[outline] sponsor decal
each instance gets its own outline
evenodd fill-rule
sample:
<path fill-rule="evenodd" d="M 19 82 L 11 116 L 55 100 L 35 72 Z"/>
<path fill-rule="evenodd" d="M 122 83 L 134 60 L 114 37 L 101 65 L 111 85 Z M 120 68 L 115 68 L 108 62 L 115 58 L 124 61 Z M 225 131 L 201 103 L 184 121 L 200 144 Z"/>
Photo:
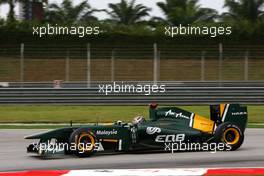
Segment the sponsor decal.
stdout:
<path fill-rule="evenodd" d="M 136 127 L 132 127 L 131 130 L 131 134 L 132 142 L 133 144 L 137 143 L 137 128 Z"/>
<path fill-rule="evenodd" d="M 247 115 L 247 112 L 232 112 L 232 115 L 236 116 L 239 115 Z"/>
<path fill-rule="evenodd" d="M 98 130 L 96 131 L 96 135 L 117 135 L 117 130 L 113 129 L 114 130 Z"/>
<path fill-rule="evenodd" d="M 184 118 L 189 119 L 189 117 L 184 115 L 183 114 L 182 112 L 178 113 L 171 111 L 173 110 L 168 110 L 170 111 L 165 112 L 165 117 L 169 116 L 173 116 L 177 118 Z"/>
<path fill-rule="evenodd" d="M 147 134 L 151 135 L 156 133 L 160 133 L 161 131 L 161 129 L 157 127 L 147 127 L 146 132 Z"/>
<path fill-rule="evenodd" d="M 185 138 L 185 134 L 171 134 L 169 135 L 158 135 L 155 140 L 155 142 L 163 143 L 165 142 L 169 142 L 167 143 L 172 142 L 180 142 L 184 140 Z"/>

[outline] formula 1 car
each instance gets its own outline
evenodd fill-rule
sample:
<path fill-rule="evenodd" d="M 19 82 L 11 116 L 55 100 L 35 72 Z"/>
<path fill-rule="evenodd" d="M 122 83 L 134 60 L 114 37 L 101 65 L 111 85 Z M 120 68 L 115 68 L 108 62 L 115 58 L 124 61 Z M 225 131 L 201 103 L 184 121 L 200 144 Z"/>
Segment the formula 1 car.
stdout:
<path fill-rule="evenodd" d="M 202 144 L 221 143 L 226 145 L 225 148 L 232 150 L 236 150 L 242 145 L 244 138 L 244 133 L 247 122 L 247 107 L 237 104 L 228 104 L 210 105 L 210 119 L 188 111 L 175 107 L 165 107 L 157 108 L 157 104 L 151 104 L 149 108 L 149 120 L 145 120 L 142 116 L 135 117 L 132 123 L 125 123 L 118 121 L 110 125 L 97 125 L 99 124 L 76 127 L 71 126 L 25 137 L 25 139 L 39 139 L 39 142 L 31 144 L 27 147 L 27 152 L 35 152 L 42 156 L 48 156 L 55 153 L 74 154 L 80 157 L 88 157 L 96 152 L 105 151 L 122 151 L 126 152 L 130 151 L 146 149 L 162 149 L 166 143 L 186 144 L 191 143 Z"/>

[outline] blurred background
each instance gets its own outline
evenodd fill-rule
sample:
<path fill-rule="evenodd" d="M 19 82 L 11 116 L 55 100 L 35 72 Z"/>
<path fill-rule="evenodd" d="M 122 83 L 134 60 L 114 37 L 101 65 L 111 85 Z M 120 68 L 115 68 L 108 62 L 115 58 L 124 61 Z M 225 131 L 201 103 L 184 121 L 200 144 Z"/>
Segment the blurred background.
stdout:
<path fill-rule="evenodd" d="M 104 1 L 100 3 L 93 1 L 75 1 L 65 0 L 61 1 L 23 0 L 0 0 L 2 18 L 0 22 L 0 82 L 51 82 L 55 80 L 62 80 L 66 82 L 105 81 L 262 81 L 264 77 L 264 72 L 262 68 L 264 64 L 263 56 L 264 50 L 263 39 L 264 13 L 263 9 L 264 1 L 260 0 L 219 0 L 214 3 L 206 1 L 190 0 L 177 0 L 155 1 L 148 3 L 138 0 Z M 32 26 L 44 26 L 49 23 L 54 25 L 69 26 L 99 26 L 103 32 L 98 36 L 87 36 L 83 38 L 76 36 L 46 36 L 41 38 L 32 35 Z M 232 32 L 231 36 L 220 36 L 213 38 L 206 36 L 189 35 L 172 38 L 165 36 L 164 26 L 178 26 L 178 24 L 196 26 L 232 26 Z"/>
<path fill-rule="evenodd" d="M 158 81 L 253 81 L 261 81 L 264 77 L 264 61 L 263 57 L 264 49 L 261 45 L 228 45 L 218 44 L 210 45 L 206 44 L 200 45 L 181 45 L 173 44 L 167 45 L 154 43 L 133 45 L 134 44 L 120 45 L 94 44 L 66 44 L 48 44 L 20 44 L 4 45 L 0 50 L 0 80 L 6 82 L 46 82 L 56 80 L 62 80 L 66 82 L 76 82 L 95 81 L 151 81 L 156 79 Z"/>
<path fill-rule="evenodd" d="M 67 122 L 71 120 L 79 122 L 93 122 L 98 121 L 109 122 L 113 120 L 122 119 L 128 121 L 134 116 L 142 114 L 147 115 L 147 104 L 154 102 L 163 105 L 198 105 L 185 108 L 209 117 L 208 107 L 203 105 L 223 103 L 237 103 L 249 105 L 250 123 L 258 123 L 263 122 L 264 84 L 264 0 L 158 0 L 154 1 L 134 0 L 78 0 L 74 1 L 68 0 L 0 0 L 0 105 L 0 122 L 4 123 Z M 144 85 L 161 84 L 166 85 L 166 93 L 153 93 L 147 96 L 131 92 L 104 94 L 98 92 L 98 85 L 113 84 L 114 81 L 124 84 L 139 84 Z M 90 35 L 80 38 L 76 35 L 48 35 L 41 37 L 33 34 L 33 27 L 47 26 L 47 24 L 55 26 L 84 26 L 99 27 L 102 32 L 98 35 Z M 232 27 L 232 34 L 218 36 L 213 38 L 208 35 L 181 35 L 173 38 L 165 35 L 165 26 L 180 26 L 209 27 Z M 68 106 L 53 106 L 55 104 Z"/>

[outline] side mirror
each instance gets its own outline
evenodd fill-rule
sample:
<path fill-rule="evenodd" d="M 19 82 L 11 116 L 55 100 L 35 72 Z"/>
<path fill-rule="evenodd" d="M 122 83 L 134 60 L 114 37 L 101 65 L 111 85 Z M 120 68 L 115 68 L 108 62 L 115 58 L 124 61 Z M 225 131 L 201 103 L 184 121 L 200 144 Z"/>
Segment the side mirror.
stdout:
<path fill-rule="evenodd" d="M 156 109 L 158 105 L 155 103 L 151 103 L 149 106 L 149 119 L 153 121 L 156 120 Z"/>
<path fill-rule="evenodd" d="M 158 105 L 157 103 L 152 103 L 148 106 L 152 109 L 156 109 Z"/>
<path fill-rule="evenodd" d="M 220 120 L 220 105 L 210 105 L 210 119 L 213 121 L 218 122 L 216 121 Z"/>

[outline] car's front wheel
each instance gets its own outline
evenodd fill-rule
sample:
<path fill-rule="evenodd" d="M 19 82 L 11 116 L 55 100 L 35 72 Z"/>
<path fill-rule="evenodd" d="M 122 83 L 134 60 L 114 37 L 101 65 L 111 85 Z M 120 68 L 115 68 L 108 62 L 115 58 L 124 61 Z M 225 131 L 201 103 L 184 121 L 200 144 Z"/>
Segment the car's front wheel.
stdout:
<path fill-rule="evenodd" d="M 82 128 L 79 128 L 72 133 L 69 140 L 70 144 L 70 149 L 76 156 L 81 157 L 88 157 L 95 153 L 96 152 L 95 149 L 97 142 L 97 140 L 94 134 L 93 133 Z"/>

